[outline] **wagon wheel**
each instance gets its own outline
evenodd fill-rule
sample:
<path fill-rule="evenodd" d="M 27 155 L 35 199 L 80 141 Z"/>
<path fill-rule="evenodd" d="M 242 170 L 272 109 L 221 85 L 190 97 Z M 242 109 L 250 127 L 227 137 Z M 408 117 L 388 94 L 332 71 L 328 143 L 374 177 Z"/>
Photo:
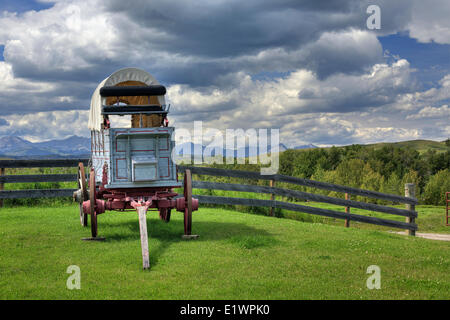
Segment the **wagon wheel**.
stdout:
<path fill-rule="evenodd" d="M 96 193 L 95 176 L 95 172 L 92 168 L 91 170 L 89 187 L 90 185 L 89 195 L 90 205 L 91 225 L 91 233 L 93 238 L 96 238 L 97 234 L 97 215 L 95 210 L 96 198 Z"/>
<path fill-rule="evenodd" d="M 159 213 L 160 219 L 166 222 L 169 222 L 170 220 L 171 213 L 171 209 L 167 208 L 160 208 Z"/>
<path fill-rule="evenodd" d="M 191 235 L 192 219 L 192 179 L 191 172 L 188 168 L 185 172 L 184 179 L 184 194 L 185 202 L 184 223 L 184 229 L 185 235 Z"/>
<path fill-rule="evenodd" d="M 82 194 L 82 200 L 79 204 L 80 220 L 82 226 L 86 227 L 87 226 L 88 214 L 83 213 L 83 201 L 84 201 L 88 200 L 89 196 L 87 189 L 86 182 L 85 169 L 83 163 L 80 162 L 78 166 L 78 172 L 77 177 L 78 189 L 81 190 Z"/>

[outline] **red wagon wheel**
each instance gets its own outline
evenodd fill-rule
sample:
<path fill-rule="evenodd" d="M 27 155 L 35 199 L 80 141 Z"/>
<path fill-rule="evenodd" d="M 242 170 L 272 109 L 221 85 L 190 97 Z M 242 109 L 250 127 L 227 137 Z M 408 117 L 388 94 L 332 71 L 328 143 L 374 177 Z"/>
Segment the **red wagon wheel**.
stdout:
<path fill-rule="evenodd" d="M 185 202 L 184 223 L 184 229 L 185 235 L 191 235 L 192 219 L 192 179 L 191 172 L 188 168 L 185 172 L 184 179 L 184 194 Z"/>
<path fill-rule="evenodd" d="M 87 191 L 86 181 L 85 170 L 83 163 L 80 162 L 78 166 L 78 172 L 77 177 L 78 189 L 81 190 L 82 194 L 82 200 L 79 204 L 80 220 L 81 225 L 86 228 L 88 221 L 88 214 L 83 213 L 83 204 L 82 206 L 83 201 L 84 201 L 88 200 L 89 196 L 88 192 Z"/>
<path fill-rule="evenodd" d="M 171 209 L 167 208 L 160 208 L 159 213 L 160 219 L 166 222 L 169 222 L 170 220 L 171 213 Z"/>
<path fill-rule="evenodd" d="M 97 215 L 95 210 L 96 200 L 96 193 L 95 176 L 95 172 L 92 168 L 91 170 L 90 177 L 90 184 L 89 182 L 90 188 L 89 193 L 90 205 L 91 225 L 91 233 L 93 238 L 96 238 L 97 234 Z"/>

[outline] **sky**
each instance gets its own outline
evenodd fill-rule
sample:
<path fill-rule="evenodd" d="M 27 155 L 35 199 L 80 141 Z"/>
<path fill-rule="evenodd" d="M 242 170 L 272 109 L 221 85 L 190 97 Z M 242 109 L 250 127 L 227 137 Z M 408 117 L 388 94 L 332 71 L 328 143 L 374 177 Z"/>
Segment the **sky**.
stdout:
<path fill-rule="evenodd" d="M 319 146 L 358 144 L 424 139 L 443 141 L 450 136 L 450 0 L 337 0 L 333 1 L 293 0 L 260 1 L 222 0 L 137 0 L 130 2 L 119 0 L 56 0 L 52 1 L 0 0 L 0 135 L 16 135 L 34 142 L 65 138 L 72 135 L 89 137 L 87 126 L 90 98 L 98 83 L 119 68 L 137 67 L 148 71 L 166 87 L 171 105 L 170 124 L 176 127 L 191 128 L 194 121 L 203 121 L 203 128 L 231 129 L 268 128 L 280 129 L 280 141 L 289 147 L 312 143 Z M 369 29 L 367 22 L 372 13 L 366 10 L 371 4 L 380 7 L 380 29 Z"/>

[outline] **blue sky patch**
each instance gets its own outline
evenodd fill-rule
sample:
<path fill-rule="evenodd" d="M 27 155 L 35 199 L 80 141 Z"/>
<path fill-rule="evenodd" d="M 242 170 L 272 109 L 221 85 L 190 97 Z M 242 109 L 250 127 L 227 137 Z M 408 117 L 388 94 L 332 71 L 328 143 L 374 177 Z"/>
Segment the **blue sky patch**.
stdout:
<path fill-rule="evenodd" d="M 409 61 L 412 68 L 418 69 L 417 76 L 426 89 L 436 86 L 439 80 L 447 74 L 450 73 L 450 45 L 439 44 L 435 43 L 420 43 L 406 35 L 396 34 L 378 38 L 384 50 L 388 50 L 392 55 L 396 55 Z"/>
<path fill-rule="evenodd" d="M 272 81 L 275 78 L 283 78 L 287 77 L 290 73 L 292 71 L 286 72 L 274 72 L 264 71 L 256 74 L 251 75 L 252 80 Z"/>
<path fill-rule="evenodd" d="M 3 56 L 4 50 L 4 45 L 0 45 L 0 61 L 4 61 L 4 54 Z"/>
<path fill-rule="evenodd" d="M 0 12 L 5 11 L 21 13 L 32 10 L 38 11 L 48 9 L 52 7 L 53 7 L 54 3 L 45 3 L 33 0 L 1 0 L 0 3 Z"/>

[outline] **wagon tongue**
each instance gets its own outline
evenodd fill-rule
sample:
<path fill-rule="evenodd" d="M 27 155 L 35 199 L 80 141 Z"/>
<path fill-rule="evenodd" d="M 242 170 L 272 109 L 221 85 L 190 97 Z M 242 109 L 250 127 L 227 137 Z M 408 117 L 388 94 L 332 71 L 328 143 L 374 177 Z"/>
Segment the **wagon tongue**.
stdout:
<path fill-rule="evenodd" d="M 139 216 L 139 222 L 140 232 L 141 244 L 143 263 L 143 269 L 150 269 L 149 257 L 148 238 L 147 229 L 146 214 L 150 205 L 151 205 L 152 200 L 145 202 L 141 199 L 138 201 L 131 201 L 131 206 L 136 209 Z"/>

